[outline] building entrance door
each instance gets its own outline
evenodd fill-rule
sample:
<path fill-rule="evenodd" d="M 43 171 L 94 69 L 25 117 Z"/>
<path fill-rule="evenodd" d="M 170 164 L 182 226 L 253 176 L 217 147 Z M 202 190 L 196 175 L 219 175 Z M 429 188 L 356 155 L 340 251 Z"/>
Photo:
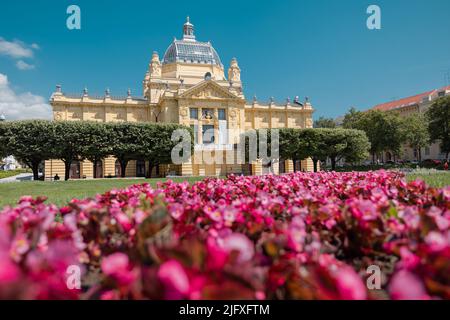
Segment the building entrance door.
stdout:
<path fill-rule="evenodd" d="M 70 172 L 70 179 L 80 179 L 81 177 L 81 166 L 79 161 L 74 161 L 71 163 Z"/>

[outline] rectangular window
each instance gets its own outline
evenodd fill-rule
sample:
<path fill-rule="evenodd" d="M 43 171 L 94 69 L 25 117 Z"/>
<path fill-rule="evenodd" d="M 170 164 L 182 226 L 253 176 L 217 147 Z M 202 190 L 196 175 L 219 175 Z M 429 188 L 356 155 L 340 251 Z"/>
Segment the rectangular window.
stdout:
<path fill-rule="evenodd" d="M 190 108 L 190 119 L 198 119 L 198 109 L 196 108 Z"/>
<path fill-rule="evenodd" d="M 209 144 L 214 143 L 214 126 L 212 125 L 202 125 L 202 134 L 203 144 Z"/>
<path fill-rule="evenodd" d="M 226 120 L 226 118 L 225 109 L 218 109 L 218 119 L 221 120 Z"/>

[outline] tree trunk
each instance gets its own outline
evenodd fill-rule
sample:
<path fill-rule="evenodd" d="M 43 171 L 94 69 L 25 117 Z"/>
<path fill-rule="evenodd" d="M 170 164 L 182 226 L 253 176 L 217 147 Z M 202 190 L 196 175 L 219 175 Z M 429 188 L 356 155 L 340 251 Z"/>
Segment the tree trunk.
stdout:
<path fill-rule="evenodd" d="M 317 163 L 318 165 L 318 159 L 313 159 L 313 166 L 314 172 L 317 172 L 318 167 Z"/>
<path fill-rule="evenodd" d="M 332 171 L 335 171 L 336 167 L 336 158 L 332 157 L 330 158 L 331 160 L 331 167 Z"/>
<path fill-rule="evenodd" d="M 64 161 L 65 167 L 65 181 L 69 180 L 70 178 L 70 170 L 72 161 L 68 161 L 66 160 Z"/>
<path fill-rule="evenodd" d="M 37 161 L 39 162 L 34 161 L 33 163 L 32 161 L 32 165 L 31 167 L 33 174 L 33 180 L 35 181 L 39 180 L 39 163 L 41 162 Z"/>
<path fill-rule="evenodd" d="M 421 162 L 422 159 L 421 154 L 421 147 L 419 147 L 418 150 L 418 162 Z"/>
<path fill-rule="evenodd" d="M 120 161 L 121 171 L 121 178 L 125 178 L 126 174 L 126 169 L 128 162 L 127 160 L 120 160 L 119 163 Z"/>
<path fill-rule="evenodd" d="M 372 152 L 372 165 L 375 165 L 375 154 L 376 153 Z"/>

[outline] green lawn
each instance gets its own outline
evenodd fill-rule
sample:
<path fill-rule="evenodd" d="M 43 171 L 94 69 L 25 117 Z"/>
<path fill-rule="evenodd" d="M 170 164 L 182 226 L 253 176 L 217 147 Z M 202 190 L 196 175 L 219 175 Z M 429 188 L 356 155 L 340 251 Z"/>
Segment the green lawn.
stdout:
<path fill-rule="evenodd" d="M 0 184 L 0 209 L 6 205 L 13 205 L 18 201 L 20 197 L 25 195 L 38 196 L 44 195 L 48 197 L 47 203 L 53 203 L 60 206 L 67 204 L 73 198 L 81 199 L 94 196 L 97 194 L 105 192 L 115 188 L 124 188 L 130 185 L 137 184 L 141 184 L 147 182 L 156 187 L 157 182 L 165 181 L 168 179 L 101 179 L 99 180 L 78 180 L 53 182 L 47 181 L 35 181 L 17 182 Z M 173 181 L 178 182 L 187 181 L 191 183 L 203 179 L 200 177 L 194 177 L 190 178 L 172 178 Z"/>
<path fill-rule="evenodd" d="M 450 186 L 450 172 L 438 171 L 437 172 L 423 173 L 415 173 L 407 174 L 407 179 L 408 181 L 412 181 L 418 179 L 425 181 L 428 185 L 441 188 L 441 187 Z"/>

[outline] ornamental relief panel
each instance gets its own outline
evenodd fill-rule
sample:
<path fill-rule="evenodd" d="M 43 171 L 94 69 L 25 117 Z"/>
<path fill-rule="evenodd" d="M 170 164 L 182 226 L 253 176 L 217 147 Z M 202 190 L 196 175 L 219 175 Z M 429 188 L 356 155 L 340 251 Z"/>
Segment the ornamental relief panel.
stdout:
<path fill-rule="evenodd" d="M 68 120 L 75 119 L 80 119 L 80 121 L 83 117 L 83 110 L 81 106 L 79 107 L 68 107 L 67 110 L 67 118 Z"/>
<path fill-rule="evenodd" d="M 186 107 L 180 107 L 180 115 L 182 119 L 187 119 L 189 114 L 189 109 Z"/>
<path fill-rule="evenodd" d="M 59 121 L 64 120 L 64 113 L 60 111 L 56 111 L 58 112 L 54 112 L 54 120 Z"/>

